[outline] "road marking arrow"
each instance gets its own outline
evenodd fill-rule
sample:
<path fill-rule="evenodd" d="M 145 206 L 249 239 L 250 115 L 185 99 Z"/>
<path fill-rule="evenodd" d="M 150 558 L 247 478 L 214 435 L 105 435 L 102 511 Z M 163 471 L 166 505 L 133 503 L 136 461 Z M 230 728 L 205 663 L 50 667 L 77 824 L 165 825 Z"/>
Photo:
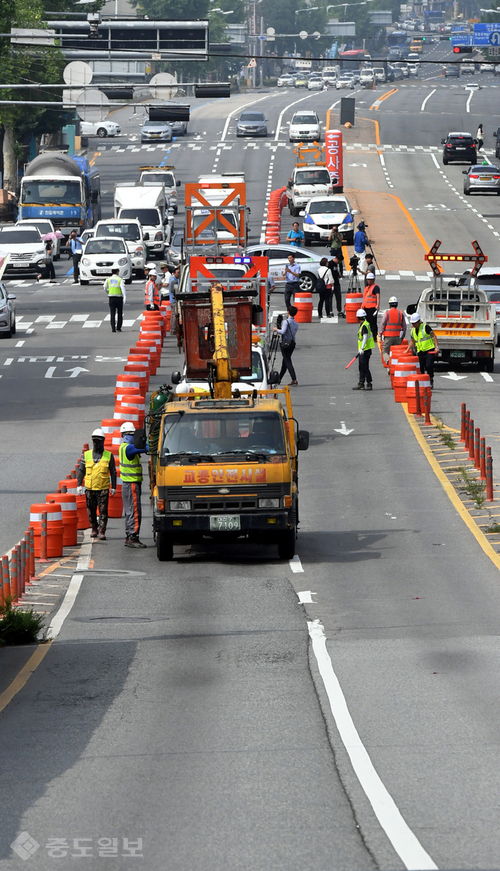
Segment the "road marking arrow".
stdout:
<path fill-rule="evenodd" d="M 76 378 L 80 373 L 85 372 L 91 371 L 82 367 L 73 367 L 75 368 L 64 370 L 72 374 L 69 375 L 55 376 L 56 367 L 54 366 L 49 368 L 45 374 L 45 378 L 53 379 L 54 377 L 61 378 Z"/>
<path fill-rule="evenodd" d="M 334 431 L 346 436 L 350 434 L 350 433 L 354 431 L 353 429 L 347 429 L 346 426 L 345 421 L 341 421 L 341 428 L 339 429 L 334 429 Z"/>
<path fill-rule="evenodd" d="M 443 375 L 439 376 L 439 377 L 455 381 L 466 379 L 469 376 L 461 376 L 454 372 L 450 372 L 445 375 Z"/>

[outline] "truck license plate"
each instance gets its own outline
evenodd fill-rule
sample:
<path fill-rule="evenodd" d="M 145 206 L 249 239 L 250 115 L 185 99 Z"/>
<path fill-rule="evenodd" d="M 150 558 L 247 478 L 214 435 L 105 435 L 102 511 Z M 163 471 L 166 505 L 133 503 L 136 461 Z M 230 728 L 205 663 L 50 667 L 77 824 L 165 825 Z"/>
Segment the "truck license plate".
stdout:
<path fill-rule="evenodd" d="M 465 358 L 466 354 L 465 351 L 456 350 L 452 350 L 451 352 L 450 350 L 450 357 L 457 358 Z"/>
<path fill-rule="evenodd" d="M 240 530 L 240 516 L 222 515 L 217 516 L 210 516 L 210 531 L 236 531 Z"/>

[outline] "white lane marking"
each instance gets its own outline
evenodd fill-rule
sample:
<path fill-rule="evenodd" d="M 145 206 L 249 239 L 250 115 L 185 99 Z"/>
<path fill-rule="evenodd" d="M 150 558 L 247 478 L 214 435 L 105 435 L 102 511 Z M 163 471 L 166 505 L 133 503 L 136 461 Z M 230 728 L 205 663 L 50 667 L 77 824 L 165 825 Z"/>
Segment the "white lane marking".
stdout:
<path fill-rule="evenodd" d="M 347 706 L 346 700 L 327 651 L 324 629 L 319 620 L 308 621 L 308 629 L 321 677 L 325 687 L 334 719 L 341 738 L 359 782 L 368 799 L 383 830 L 408 871 L 437 871 L 437 866 L 422 846 L 403 818 L 393 799 L 380 779 L 360 738 Z"/>
<path fill-rule="evenodd" d="M 249 106 L 250 106 L 269 98 L 269 95 L 246 103 L 241 106 L 234 109 L 228 116 L 225 123 L 223 131 L 221 136 L 220 145 L 223 145 L 228 129 L 231 120 L 234 114 L 239 113 Z"/>
<path fill-rule="evenodd" d="M 14 358 L 6 358 L 6 360 L 4 362 L 4 366 L 8 366 L 12 364 Z"/>
<path fill-rule="evenodd" d="M 436 90 L 438 89 L 433 89 L 423 101 L 421 107 L 420 111 L 424 111 L 427 102 L 434 93 L 436 93 Z"/>
<path fill-rule="evenodd" d="M 71 611 L 82 583 L 85 571 L 89 568 L 92 548 L 92 543 L 88 539 L 89 533 L 88 529 L 84 534 L 84 542 L 81 547 L 79 557 L 77 562 L 76 571 L 73 575 L 60 608 L 52 620 L 47 632 L 47 639 L 52 640 L 56 638 L 60 631 L 65 620 Z"/>
<path fill-rule="evenodd" d="M 21 340 L 16 343 L 15 347 L 21 347 L 25 344 L 25 340 Z"/>
<path fill-rule="evenodd" d="M 473 95 L 475 91 L 475 89 L 471 89 L 469 93 L 469 94 L 466 105 L 466 112 L 469 113 L 470 113 L 470 105 L 472 98 Z"/>
<path fill-rule="evenodd" d="M 493 382 L 494 380 L 493 378 L 489 373 L 485 372 L 480 372 L 480 374 L 486 382 Z"/>
<path fill-rule="evenodd" d="M 299 556 L 295 555 L 289 562 L 290 567 L 293 573 L 299 573 L 304 572 Z"/>
<path fill-rule="evenodd" d="M 316 604 L 312 598 L 312 596 L 316 596 L 318 593 L 308 590 L 303 591 L 299 591 L 297 594 L 299 600 L 299 604 Z"/>

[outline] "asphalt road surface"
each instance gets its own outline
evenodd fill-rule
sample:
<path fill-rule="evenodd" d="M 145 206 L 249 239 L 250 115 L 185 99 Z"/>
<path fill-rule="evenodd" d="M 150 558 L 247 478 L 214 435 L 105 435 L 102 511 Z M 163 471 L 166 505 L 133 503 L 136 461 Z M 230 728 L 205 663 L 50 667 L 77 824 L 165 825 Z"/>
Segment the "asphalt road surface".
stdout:
<path fill-rule="evenodd" d="M 330 323 L 300 325 L 295 360 L 299 385 L 293 393 L 295 418 L 311 433 L 311 445 L 300 461 L 301 524 L 295 561 L 279 561 L 275 549 L 236 544 L 176 549 L 172 564 L 157 562 L 146 491 L 142 532 L 147 550 L 123 550 L 123 520 L 110 520 L 107 542 L 95 543 L 76 598 L 58 636 L 22 690 L 0 714 L 3 785 L 0 869 L 73 867 L 72 859 L 86 855 L 91 868 L 140 866 L 152 871 L 348 869 L 498 868 L 499 849 L 500 584 L 497 571 L 442 489 L 393 395 L 379 360 L 373 359 L 374 392 L 352 393 L 358 374 L 344 368 L 356 351 L 355 328 L 333 318 Z M 500 217 L 495 197 L 463 198 L 461 165 L 442 166 L 440 141 L 450 129 L 496 128 L 497 79 L 486 73 L 471 100 L 460 79 L 439 77 L 440 68 L 427 63 L 418 79 L 354 92 L 360 124 L 346 134 L 345 187 L 361 203 L 381 270 L 382 306 L 394 292 L 404 307 L 428 282 L 423 248 L 439 237 L 448 251 L 469 251 L 475 238 L 495 264 Z M 143 286 L 136 282 L 128 295 L 125 332 L 111 334 L 102 288 L 73 286 L 66 261 L 57 265 L 58 285 L 14 283 L 20 320 L 17 337 L 0 342 L 3 454 L 0 472 L 0 540 L 5 550 L 25 532 L 30 503 L 41 500 L 69 470 L 95 425 L 112 414 L 114 383 L 137 333 Z M 168 158 L 184 183 L 205 172 L 244 170 L 249 190 L 252 241 L 259 241 L 267 192 L 285 184 L 294 161 L 285 126 L 296 107 L 314 106 L 325 121 L 328 108 L 334 120 L 340 94 L 275 89 L 194 107 L 188 136 L 166 147 L 144 148 L 138 140 L 140 122 L 124 110 L 115 114 L 124 132 L 119 140 L 96 141 L 89 153 L 101 170 L 106 214 L 111 214 L 113 183 L 136 178 L 139 165 Z M 489 380 L 473 368 L 437 372 L 432 411 L 455 428 L 465 401 L 496 451 L 498 435 L 498 363 Z M 235 140 L 235 120 L 241 107 L 252 104 L 265 110 L 271 132 L 266 141 Z M 30 652 L 0 652 L 1 693 Z M 167 337 L 162 366 L 152 385 L 163 383 L 181 363 L 172 339 Z M 25 862 L 11 846 L 25 832 L 34 840 L 33 855 Z M 388 241 L 384 228 L 399 215 L 398 232 Z M 445 48 L 431 46 L 428 57 L 443 60 Z M 283 310 L 283 295 L 275 293 L 273 311 Z"/>

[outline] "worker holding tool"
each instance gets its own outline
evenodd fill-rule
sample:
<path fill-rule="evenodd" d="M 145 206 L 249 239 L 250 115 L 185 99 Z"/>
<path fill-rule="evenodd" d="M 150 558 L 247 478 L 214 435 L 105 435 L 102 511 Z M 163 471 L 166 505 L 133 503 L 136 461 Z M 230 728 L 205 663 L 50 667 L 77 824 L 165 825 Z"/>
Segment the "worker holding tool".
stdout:
<path fill-rule="evenodd" d="M 112 453 L 104 449 L 105 435 L 103 429 L 99 428 L 92 432 L 93 448 L 85 452 L 78 468 L 77 483 L 77 494 L 82 496 L 85 491 L 88 516 L 91 524 L 91 537 L 106 541 L 106 530 L 108 518 L 108 507 L 109 495 L 115 495 L 117 478 L 115 461 Z M 99 513 L 99 521 L 97 517 L 97 509 Z"/>
<path fill-rule="evenodd" d="M 427 373 L 430 379 L 430 387 L 433 388 L 434 384 L 434 367 L 438 351 L 438 340 L 432 328 L 427 324 L 422 323 L 419 313 L 413 313 L 410 318 L 411 326 L 411 331 L 410 340 L 407 353 L 413 354 L 417 354 L 419 358 L 420 370 L 422 374 Z"/>
<path fill-rule="evenodd" d="M 372 390 L 372 377 L 369 366 L 373 347 L 375 346 L 375 341 L 372 333 L 370 324 L 368 320 L 364 309 L 358 309 L 356 313 L 359 325 L 358 332 L 358 350 L 359 382 L 352 390 L 365 390 L 365 381 L 366 383 L 366 390 Z"/>

